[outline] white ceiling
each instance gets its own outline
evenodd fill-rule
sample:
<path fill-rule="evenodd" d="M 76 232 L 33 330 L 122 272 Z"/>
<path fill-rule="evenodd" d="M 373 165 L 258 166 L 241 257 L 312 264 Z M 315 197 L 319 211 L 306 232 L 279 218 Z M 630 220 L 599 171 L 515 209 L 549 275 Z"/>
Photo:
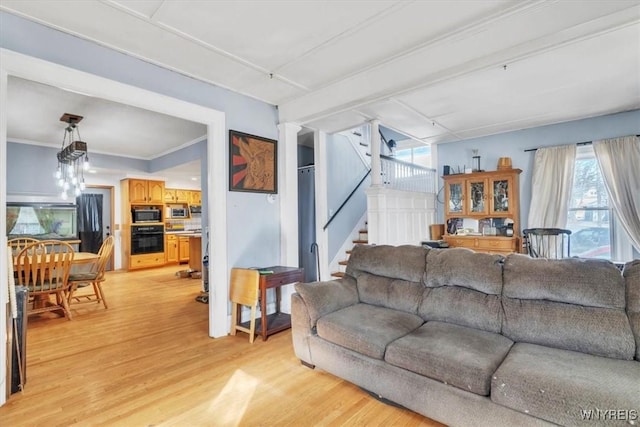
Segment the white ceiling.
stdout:
<path fill-rule="evenodd" d="M 620 1 L 478 1 L 295 1 L 218 1 L 122 0 L 39 1 L 1 0 L 0 9 L 5 10 L 176 71 L 279 106 L 280 119 L 329 132 L 343 130 L 377 117 L 383 125 L 426 143 L 440 143 L 640 108 L 640 0 Z M 136 156 L 153 157 L 155 143 L 146 143 L 141 138 Z"/>

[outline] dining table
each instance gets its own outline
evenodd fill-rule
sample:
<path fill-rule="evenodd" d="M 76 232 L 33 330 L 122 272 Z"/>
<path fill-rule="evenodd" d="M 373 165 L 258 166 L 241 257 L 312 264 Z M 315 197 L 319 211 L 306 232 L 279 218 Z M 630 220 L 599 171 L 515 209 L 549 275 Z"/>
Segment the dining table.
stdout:
<path fill-rule="evenodd" d="M 75 267 L 86 266 L 92 264 L 98 260 L 99 258 L 98 254 L 96 254 L 89 252 L 74 252 L 74 257 L 72 261 L 72 270 Z M 13 257 L 13 263 L 14 271 L 16 271 L 19 262 L 18 257 Z M 47 258 L 50 254 L 46 254 Z"/>
<path fill-rule="evenodd" d="M 99 259 L 99 255 L 89 252 L 74 252 L 74 257 L 71 264 L 71 272 L 73 273 L 88 272 Z M 34 307 L 41 307 L 47 305 L 49 301 L 49 295 L 36 295 L 34 303 Z M 13 258 L 13 268 L 14 272 L 17 271 L 19 261 L 17 256 Z M 47 258 L 50 256 L 46 254 Z"/>

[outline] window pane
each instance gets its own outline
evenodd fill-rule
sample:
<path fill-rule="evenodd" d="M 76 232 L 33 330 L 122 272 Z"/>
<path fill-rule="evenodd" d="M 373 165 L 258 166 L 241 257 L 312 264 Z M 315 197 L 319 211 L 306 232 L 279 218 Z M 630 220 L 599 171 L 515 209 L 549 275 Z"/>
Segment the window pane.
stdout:
<path fill-rule="evenodd" d="M 608 198 L 600 170 L 595 158 L 592 153 L 591 156 L 584 158 L 578 158 L 576 161 L 573 188 L 570 208 L 604 207 L 608 207 Z"/>
<path fill-rule="evenodd" d="M 608 197 L 600 171 L 591 146 L 587 147 L 580 147 L 579 155 L 576 161 L 573 186 L 567 222 L 567 228 L 572 231 L 571 240 L 571 256 L 576 256 L 588 258 L 596 258 L 611 259 L 611 242 L 610 223 L 612 212 L 609 208 Z"/>

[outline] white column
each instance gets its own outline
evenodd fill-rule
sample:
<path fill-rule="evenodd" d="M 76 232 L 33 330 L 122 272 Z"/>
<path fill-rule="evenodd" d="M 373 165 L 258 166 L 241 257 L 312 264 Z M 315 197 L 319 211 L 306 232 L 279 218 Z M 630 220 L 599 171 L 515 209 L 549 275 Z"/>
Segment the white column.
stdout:
<path fill-rule="evenodd" d="M 282 265 L 291 266 L 298 266 L 298 205 L 297 150 L 298 142 L 297 135 L 301 127 L 292 123 L 282 123 L 277 126 L 279 131 L 278 148 L 278 197 L 280 206 L 281 244 L 280 259 Z"/>
<path fill-rule="evenodd" d="M 379 131 L 380 120 L 375 119 L 370 122 L 371 127 L 370 132 L 371 142 L 370 140 L 371 158 L 371 187 L 377 187 L 382 186 L 381 169 L 380 155 L 381 139 Z"/>
<path fill-rule="evenodd" d="M 299 267 L 298 242 L 298 194 L 297 155 L 298 139 L 297 135 L 301 127 L 292 123 L 282 123 L 277 126 L 279 131 L 278 146 L 278 196 L 280 211 L 280 265 Z M 291 296 L 295 291 L 292 285 L 286 285 L 281 288 L 281 312 L 291 313 L 290 306 Z"/>
<path fill-rule="evenodd" d="M 328 245 L 328 230 L 323 230 L 323 226 L 328 222 L 328 209 L 327 186 L 328 179 L 327 166 L 327 140 L 325 132 L 315 131 L 314 136 L 314 153 L 315 175 L 316 227 L 316 241 L 318 245 L 319 259 L 320 267 L 319 276 L 321 280 L 326 281 L 331 280 L 329 268 Z"/>
<path fill-rule="evenodd" d="M 7 382 L 11 380 L 11 373 L 7 371 L 7 352 L 6 348 L 7 338 L 7 330 L 6 325 L 8 301 L 8 280 L 6 272 L 8 268 L 7 262 L 8 262 L 6 230 L 6 222 L 4 219 L 0 221 L 0 272 L 0 313 L 1 325 L 0 330 L 0 361 L 0 406 L 4 405 L 6 401 L 6 391 Z M 7 164 L 7 98 L 8 75 L 6 71 L 0 68 L 0 170 L 3 174 L 3 178 L 0 182 L 0 208 L 5 209 L 6 203 L 6 186 Z M 3 217 L 5 212 L 1 212 Z"/>

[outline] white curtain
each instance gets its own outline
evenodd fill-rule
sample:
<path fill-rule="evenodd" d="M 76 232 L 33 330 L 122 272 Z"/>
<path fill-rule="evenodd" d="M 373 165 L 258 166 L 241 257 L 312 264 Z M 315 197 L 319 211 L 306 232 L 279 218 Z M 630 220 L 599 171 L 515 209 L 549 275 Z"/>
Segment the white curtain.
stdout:
<path fill-rule="evenodd" d="M 608 194 L 620 223 L 631 239 L 636 249 L 640 250 L 640 139 L 635 136 L 623 137 L 594 141 L 593 146 L 596 158 L 600 167 Z"/>
<path fill-rule="evenodd" d="M 536 151 L 533 168 L 532 185 L 532 194 L 528 220 L 528 228 L 565 228 L 567 219 L 567 215 L 573 182 L 576 153 L 576 145 L 569 145 L 556 147 L 541 148 Z"/>

